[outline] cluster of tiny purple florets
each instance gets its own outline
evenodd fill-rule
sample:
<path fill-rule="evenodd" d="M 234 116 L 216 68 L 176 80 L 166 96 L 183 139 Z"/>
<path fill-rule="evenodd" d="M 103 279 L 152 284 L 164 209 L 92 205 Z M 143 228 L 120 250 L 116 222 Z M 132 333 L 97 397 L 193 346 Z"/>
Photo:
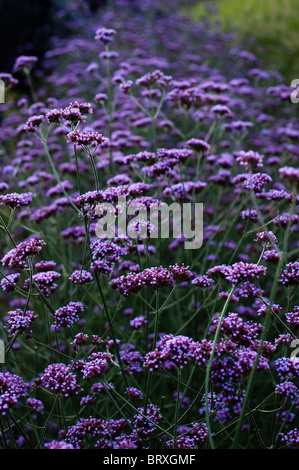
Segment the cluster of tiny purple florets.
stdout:
<path fill-rule="evenodd" d="M 84 311 L 84 307 L 82 303 L 80 302 L 70 302 L 69 304 L 56 310 L 54 314 L 54 322 L 53 326 L 57 329 L 60 329 L 65 327 L 69 327 L 75 322 L 79 320 L 79 313 L 82 313 Z"/>

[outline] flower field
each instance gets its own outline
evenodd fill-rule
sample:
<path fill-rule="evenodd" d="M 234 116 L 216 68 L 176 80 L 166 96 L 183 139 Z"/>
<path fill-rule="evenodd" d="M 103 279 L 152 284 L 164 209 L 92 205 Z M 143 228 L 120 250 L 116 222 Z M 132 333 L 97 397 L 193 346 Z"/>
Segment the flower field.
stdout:
<path fill-rule="evenodd" d="M 276 70 L 266 70 L 254 54 L 235 44 L 233 34 L 221 32 L 218 25 L 203 19 L 196 24 L 185 14 L 186 3 L 178 0 L 115 0 L 92 14 L 84 1 L 71 1 L 56 14 L 72 33 L 67 37 L 52 36 L 43 58 L 27 55 L 17 57 L 12 72 L 0 74 L 5 86 L 6 103 L 0 105 L 0 449 L 291 449 L 299 446 L 299 260 L 299 168 L 299 137 L 298 106 L 290 98 L 293 91 Z M 171 208 L 187 210 L 188 220 L 177 219 Z M 124 230 L 110 231 L 121 218 Z M 202 207 L 201 220 L 197 220 L 197 207 Z M 147 218 L 137 218 L 143 209 Z"/>

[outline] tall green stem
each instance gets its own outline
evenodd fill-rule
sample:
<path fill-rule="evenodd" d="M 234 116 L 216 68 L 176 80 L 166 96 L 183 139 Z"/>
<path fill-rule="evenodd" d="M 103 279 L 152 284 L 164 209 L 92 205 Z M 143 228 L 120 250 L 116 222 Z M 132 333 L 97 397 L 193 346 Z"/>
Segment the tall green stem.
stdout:
<path fill-rule="evenodd" d="M 232 296 L 236 286 L 233 286 L 226 301 L 221 313 L 219 320 L 214 338 L 214 342 L 207 368 L 206 372 L 205 383 L 205 402 L 206 422 L 208 430 L 208 436 L 209 442 L 212 448 L 214 448 L 213 440 L 212 436 L 210 419 L 208 399 L 210 380 L 211 369 L 217 343 L 220 333 L 222 322 Z M 211 407 L 212 405 L 212 395 L 211 397 Z"/>

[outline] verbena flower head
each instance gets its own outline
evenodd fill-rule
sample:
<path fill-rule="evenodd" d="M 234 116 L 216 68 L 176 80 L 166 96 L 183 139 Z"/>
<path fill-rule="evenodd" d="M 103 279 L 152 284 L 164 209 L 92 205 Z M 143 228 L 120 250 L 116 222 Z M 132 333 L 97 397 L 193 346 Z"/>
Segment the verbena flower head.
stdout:
<path fill-rule="evenodd" d="M 117 290 L 121 295 L 126 296 L 138 293 L 143 286 L 148 286 L 154 289 L 158 289 L 162 287 L 171 286 L 173 285 L 173 279 L 170 272 L 165 268 L 159 267 L 155 267 L 151 268 L 148 268 L 143 271 L 139 273 L 130 273 L 125 276 L 121 276 L 120 278 L 114 279 L 110 282 L 111 287 Z"/>
<path fill-rule="evenodd" d="M 83 378 L 89 378 L 98 377 L 100 376 L 107 370 L 108 364 L 112 356 L 108 353 L 104 353 L 100 352 L 101 353 L 94 353 L 89 357 L 89 361 L 84 364 L 82 368 Z"/>
<path fill-rule="evenodd" d="M 192 428 L 184 435 L 178 437 L 176 444 L 176 449 L 193 449 L 199 446 L 205 442 L 208 436 L 208 429 L 205 423 L 198 424 L 200 423 L 193 423 Z M 172 449 L 174 448 L 174 441 L 170 440 L 166 442 L 167 448 Z"/>
<path fill-rule="evenodd" d="M 143 398 L 143 394 L 140 390 L 135 387 L 129 387 L 125 390 L 125 394 L 130 398 L 142 399 Z"/>
<path fill-rule="evenodd" d="M 280 433 L 282 442 L 283 442 L 287 443 L 289 447 L 293 448 L 294 447 L 298 447 L 299 443 L 299 429 L 295 428 L 285 433 Z"/>
<path fill-rule="evenodd" d="M 44 121 L 44 115 L 40 114 L 42 115 L 35 115 L 30 117 L 26 122 L 26 123 L 23 128 L 24 130 L 24 131 L 32 133 L 36 132 L 41 123 Z"/>
<path fill-rule="evenodd" d="M 248 281 L 247 281 L 243 283 L 238 287 L 237 292 L 238 296 L 248 298 L 253 298 L 261 296 L 263 292 L 260 288 L 257 287 L 253 284 Z"/>
<path fill-rule="evenodd" d="M 186 144 L 187 146 L 193 150 L 204 153 L 206 153 L 209 151 L 210 147 L 210 145 L 206 142 L 200 139 L 194 138 L 190 139 L 186 142 Z"/>
<path fill-rule="evenodd" d="M 24 383 L 22 379 L 18 376 L 9 372 L 0 373 L 0 412 L 3 417 L 18 404 L 18 399 L 25 397 L 27 393 L 28 385 Z"/>
<path fill-rule="evenodd" d="M 149 88 L 154 85 L 159 85 L 163 87 L 165 87 L 171 82 L 172 78 L 171 76 L 167 76 L 160 70 L 156 70 L 153 72 L 151 72 L 144 75 L 136 80 L 136 84 L 142 86 L 146 88 Z"/>
<path fill-rule="evenodd" d="M 286 318 L 286 320 L 291 329 L 297 329 L 299 326 L 299 306 L 295 306 L 292 312 L 287 313 L 285 314 Z"/>
<path fill-rule="evenodd" d="M 289 180 L 289 182 L 293 184 L 298 185 L 299 181 L 299 169 L 293 167 L 287 166 L 280 168 L 279 171 L 281 178 L 283 178 Z"/>
<path fill-rule="evenodd" d="M 109 240 L 94 240 L 90 246 L 93 260 L 91 267 L 95 272 L 107 274 L 112 271 L 113 265 L 119 261 L 121 257 L 127 253 L 127 249 L 119 246 L 115 243 Z"/>
<path fill-rule="evenodd" d="M 79 320 L 79 313 L 82 313 L 84 311 L 84 307 L 82 303 L 80 302 L 70 302 L 70 303 L 63 307 L 62 307 L 55 311 L 54 316 L 54 322 L 53 326 L 57 329 L 60 329 L 65 327 L 69 327 L 75 322 Z"/>
<path fill-rule="evenodd" d="M 155 350 L 150 352 L 146 354 L 145 359 L 143 366 L 147 368 L 152 371 L 162 367 L 164 363 L 169 361 L 176 365 L 177 367 L 182 368 L 188 363 L 189 359 L 189 353 L 190 349 L 194 342 L 191 338 L 184 336 L 180 336 L 164 335 L 158 344 Z"/>
<path fill-rule="evenodd" d="M 14 289 L 20 276 L 20 273 L 15 273 L 10 275 L 9 275 L 2 279 L 0 282 L 1 287 L 4 292 L 9 292 L 14 291 Z"/>
<path fill-rule="evenodd" d="M 42 272 L 53 271 L 56 266 L 56 262 L 52 261 L 48 261 L 42 260 L 34 265 L 35 270 L 38 272 Z"/>
<path fill-rule="evenodd" d="M 74 284 L 78 285 L 82 285 L 93 281 L 93 278 L 91 273 L 85 270 L 75 270 L 69 278 L 70 281 Z"/>
<path fill-rule="evenodd" d="M 17 85 L 19 82 L 19 80 L 13 77 L 13 75 L 9 73 L 0 73 L 0 80 L 4 81 L 4 82 L 9 84 L 10 85 Z"/>
<path fill-rule="evenodd" d="M 53 440 L 50 442 L 45 444 L 45 449 L 54 449 L 54 450 L 58 449 L 62 449 L 66 450 L 69 449 L 74 449 L 73 445 L 62 440 L 63 441 L 57 441 Z"/>
<path fill-rule="evenodd" d="M 272 231 L 267 232 L 263 231 L 262 232 L 258 232 L 255 239 L 253 240 L 256 242 L 261 242 L 266 245 L 271 245 L 279 243 L 276 237 Z"/>
<path fill-rule="evenodd" d="M 42 401 L 34 398 L 28 398 L 27 401 L 27 405 L 31 408 L 39 412 L 43 411 L 44 407 L 44 405 Z"/>
<path fill-rule="evenodd" d="M 284 285 L 286 286 L 291 285 L 297 285 L 299 282 L 299 262 L 291 262 L 286 264 L 285 269 L 283 269 L 280 275 L 279 282 Z"/>
<path fill-rule="evenodd" d="M 80 346 L 85 345 L 88 339 L 88 334 L 80 333 L 78 333 L 75 337 L 71 344 L 74 351 L 78 351 L 80 347 Z"/>
<path fill-rule="evenodd" d="M 240 164 L 241 165 L 245 167 L 247 171 L 254 171 L 259 168 L 263 167 L 263 160 L 264 156 L 254 151 L 241 151 L 234 154 L 236 155 L 236 159 Z"/>
<path fill-rule="evenodd" d="M 191 282 L 192 285 L 204 288 L 206 288 L 210 286 L 214 283 L 213 279 L 210 279 L 208 276 L 204 275 L 203 276 L 199 276 L 194 278 Z"/>
<path fill-rule="evenodd" d="M 288 398 L 293 401 L 298 398 L 299 394 L 299 390 L 293 382 L 289 381 L 279 384 L 275 387 L 275 393 L 285 398 Z"/>
<path fill-rule="evenodd" d="M 133 419 L 134 427 L 135 433 L 136 431 L 137 436 L 144 437 L 150 436 L 154 432 L 156 428 L 155 424 L 159 424 L 159 423 L 162 418 L 159 408 L 153 404 L 149 404 L 146 410 L 143 408 L 138 408 L 138 411 L 142 414 L 136 414 Z M 147 417 L 143 417 L 144 414 Z"/>
<path fill-rule="evenodd" d="M 144 325 L 148 323 L 147 319 L 143 315 L 139 316 L 130 321 L 130 326 L 131 328 L 136 330 L 141 329 Z"/>
<path fill-rule="evenodd" d="M 101 42 L 106 45 L 113 41 L 115 33 L 117 32 L 115 30 L 110 28 L 110 29 L 102 27 L 103 28 L 98 28 L 96 31 L 95 39 Z"/>
<path fill-rule="evenodd" d="M 37 286 L 45 297 L 49 297 L 56 289 L 58 287 L 55 281 L 61 277 L 61 274 L 55 271 L 48 271 L 44 272 L 37 272 L 39 273 L 33 275 L 32 278 L 33 284 L 35 288 Z M 29 289 L 31 284 L 30 279 L 26 279 L 24 284 L 24 288 L 27 290 Z"/>
<path fill-rule="evenodd" d="M 69 367 L 62 363 L 53 363 L 48 366 L 44 371 L 42 376 L 42 380 L 43 386 L 50 389 L 53 393 L 57 393 L 61 395 L 65 399 L 71 396 L 79 393 L 80 389 L 79 385 L 77 384 L 75 375 L 71 372 Z"/>
<path fill-rule="evenodd" d="M 30 191 L 29 193 L 25 193 L 21 194 L 17 193 L 12 193 L 4 195 L 0 195 L 0 205 L 6 205 L 12 208 L 26 206 L 31 203 L 34 197 L 34 196 Z"/>
<path fill-rule="evenodd" d="M 180 267 L 178 264 L 174 264 L 176 265 L 169 266 L 169 268 L 168 269 L 176 285 L 186 281 L 189 281 L 194 278 L 194 273 L 193 273 L 189 270 L 189 266 L 185 267 L 183 263 Z"/>
<path fill-rule="evenodd" d="M 255 192 L 260 192 L 263 188 L 265 185 L 269 184 L 272 180 L 272 179 L 268 174 L 264 173 L 256 173 L 252 175 L 249 175 L 245 181 L 244 182 L 244 187 L 249 190 L 251 190 Z"/>
<path fill-rule="evenodd" d="M 280 379 L 283 380 L 288 379 L 293 376 L 298 377 L 299 375 L 299 358 L 292 356 L 294 357 L 287 358 L 289 357 L 281 357 L 276 360 L 274 364 L 274 366 Z"/>
<path fill-rule="evenodd" d="M 241 281 L 252 279 L 259 279 L 260 276 L 264 276 L 267 272 L 267 268 L 261 265 L 259 265 L 252 263 L 248 263 L 240 262 L 229 266 L 227 271 L 225 274 L 226 279 L 230 281 L 233 284 L 237 284 Z"/>
<path fill-rule="evenodd" d="M 255 339 L 256 339 L 263 329 L 261 325 L 256 323 L 252 321 L 244 321 L 238 314 L 234 313 L 229 313 L 227 317 L 223 319 L 223 321 L 221 324 L 221 332 L 232 340 L 233 342 L 242 346 L 252 346 Z M 219 318 L 217 318 L 213 320 L 213 324 L 210 329 L 210 333 L 215 331 L 219 323 Z"/>
<path fill-rule="evenodd" d="M 37 62 L 38 58 L 35 56 L 29 56 L 21 55 L 23 56 L 19 56 L 16 60 L 13 68 L 13 72 L 17 72 L 25 69 L 30 70 L 31 67 Z"/>
<path fill-rule="evenodd" d="M 92 132 L 84 131 L 86 132 L 73 131 L 68 134 L 68 142 L 76 144 L 81 146 L 82 147 L 87 147 L 93 145 L 100 146 L 98 145 L 106 144 L 109 140 L 101 134 L 97 132 Z"/>
<path fill-rule="evenodd" d="M 53 123 L 60 124 L 64 121 L 73 124 L 77 124 L 84 121 L 84 116 L 93 113 L 93 109 L 90 103 L 80 103 L 77 101 L 71 103 L 64 108 L 58 109 L 54 109 L 46 113 L 45 117 L 50 124 Z"/>
<path fill-rule="evenodd" d="M 16 309 L 18 310 L 8 312 L 8 317 L 9 317 L 5 325 L 9 332 L 9 335 L 12 336 L 16 333 L 21 333 L 28 329 L 31 325 L 34 320 L 35 320 L 36 316 L 33 311 L 27 310 L 24 311 L 20 309 Z"/>
<path fill-rule="evenodd" d="M 40 253 L 41 249 L 45 244 L 45 241 L 33 238 L 32 238 L 26 241 L 19 243 L 16 247 L 11 250 L 3 257 L 1 261 L 3 265 L 12 268 L 22 268 L 26 267 L 25 260 L 28 258 Z"/>

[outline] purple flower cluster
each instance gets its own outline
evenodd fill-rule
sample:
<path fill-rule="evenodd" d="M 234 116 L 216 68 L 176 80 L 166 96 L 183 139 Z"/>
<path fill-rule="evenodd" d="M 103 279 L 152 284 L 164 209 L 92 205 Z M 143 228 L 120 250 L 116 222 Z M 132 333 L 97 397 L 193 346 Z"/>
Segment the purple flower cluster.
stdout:
<path fill-rule="evenodd" d="M 19 399 L 26 396 L 28 387 L 18 375 L 12 374 L 8 372 L 0 373 L 0 412 L 3 417 L 12 409 L 17 405 Z"/>
<path fill-rule="evenodd" d="M 129 387 L 125 390 L 125 394 L 130 398 L 142 399 L 143 398 L 143 394 L 140 390 L 135 387 Z"/>
<path fill-rule="evenodd" d="M 15 286 L 16 286 L 18 279 L 19 281 L 20 273 L 15 273 L 10 275 L 9 275 L 5 278 L 1 280 L 0 285 L 4 292 L 9 292 L 13 291 Z"/>
<path fill-rule="evenodd" d="M 54 316 L 54 325 L 55 329 L 60 329 L 64 328 L 69 327 L 75 322 L 79 320 L 79 313 L 82 313 L 84 310 L 84 305 L 80 302 L 71 302 L 63 307 L 62 307 L 55 311 Z"/>
<path fill-rule="evenodd" d="M 208 436 L 208 432 L 206 424 L 193 423 L 192 428 L 186 433 L 182 436 L 178 437 L 176 444 L 176 449 L 193 449 L 197 448 L 205 442 Z M 166 443 L 168 448 L 173 449 L 174 447 L 174 440 L 170 440 Z"/>
<path fill-rule="evenodd" d="M 121 295 L 126 296 L 138 293 L 143 286 L 148 286 L 155 290 L 165 287 L 191 280 L 194 276 L 194 274 L 190 272 L 188 268 L 183 265 L 179 267 L 177 264 L 168 268 L 156 267 L 148 268 L 141 272 L 135 273 L 130 273 L 125 276 L 121 276 L 120 278 L 114 279 L 110 282 L 111 287 L 117 290 Z"/>
<path fill-rule="evenodd" d="M 13 69 L 14 72 L 18 72 L 18 71 L 26 69 L 30 69 L 34 63 L 36 63 L 38 60 L 39 59 L 35 56 L 30 56 L 20 55 L 16 60 Z"/>
<path fill-rule="evenodd" d="M 83 378 L 91 378 L 101 376 L 106 370 L 108 366 L 108 364 L 111 358 L 111 354 L 105 353 L 99 352 L 101 353 L 92 353 L 90 357 L 89 356 L 89 361 L 84 364 L 82 368 Z"/>
<path fill-rule="evenodd" d="M 299 444 L 299 430 L 296 428 L 295 428 L 285 433 L 281 433 L 281 440 L 286 443 L 292 448 L 297 447 Z"/>
<path fill-rule="evenodd" d="M 26 206 L 31 203 L 34 197 L 33 193 L 28 192 L 30 193 L 22 193 L 20 194 L 16 193 L 12 193 L 4 195 L 0 195 L 0 205 L 6 205 L 14 209 L 14 208 L 19 207 Z"/>
<path fill-rule="evenodd" d="M 97 145 L 106 144 L 109 140 L 97 132 L 84 132 L 74 131 L 68 134 L 68 142 L 73 143 L 79 145 L 83 147 L 87 147 L 93 145 Z"/>
<path fill-rule="evenodd" d="M 253 171 L 263 166 L 263 160 L 264 156 L 259 154 L 258 152 L 253 151 L 249 150 L 251 151 L 241 151 L 236 153 L 236 159 L 240 164 L 240 165 L 244 166 L 247 171 Z"/>
<path fill-rule="evenodd" d="M 20 309 L 16 309 L 18 310 L 8 312 L 8 319 L 5 325 L 5 326 L 8 330 L 8 331 L 11 337 L 12 336 L 17 333 L 21 333 L 28 329 L 31 325 L 34 320 L 35 320 L 36 316 L 33 311 L 27 310 L 23 311 Z"/>
<path fill-rule="evenodd" d="M 47 296 L 48 298 L 51 293 L 55 292 L 56 288 L 58 287 L 55 281 L 61 277 L 61 274 L 55 271 L 53 271 L 49 270 L 49 271 L 42 272 L 38 272 L 38 273 L 32 276 L 32 280 L 33 284 L 39 288 L 43 295 Z M 24 288 L 28 290 L 30 286 L 31 282 L 30 279 L 26 279 L 25 283 L 24 284 Z"/>
<path fill-rule="evenodd" d="M 74 449 L 73 445 L 64 441 L 52 441 L 50 442 L 45 444 L 45 449 L 55 450 L 57 449 L 61 449 L 65 450 L 70 449 Z"/>
<path fill-rule="evenodd" d="M 3 265 L 12 268 L 25 268 L 26 266 L 25 260 L 28 258 L 40 253 L 42 246 L 46 244 L 43 240 L 39 240 L 34 238 L 32 238 L 27 241 L 22 242 L 15 247 L 11 250 L 3 257 L 1 261 Z"/>
<path fill-rule="evenodd" d="M 87 271 L 82 269 L 83 270 L 77 270 L 73 272 L 69 279 L 73 284 L 80 285 L 88 283 L 93 281 L 93 278 L 90 272 Z"/>
<path fill-rule="evenodd" d="M 299 262 L 291 262 L 287 264 L 286 263 L 285 269 L 282 270 L 279 280 L 280 283 L 286 286 L 290 285 L 295 284 L 295 285 L 299 283 Z"/>
<path fill-rule="evenodd" d="M 103 42 L 103 44 L 107 44 L 111 42 L 116 32 L 114 29 L 103 28 L 99 28 L 96 32 L 95 39 L 99 41 Z"/>
<path fill-rule="evenodd" d="M 60 124 L 61 120 L 73 124 L 77 124 L 80 122 L 84 121 L 84 116 L 93 112 L 93 109 L 90 103 L 81 103 L 77 102 L 71 102 L 67 107 L 59 109 L 54 109 L 46 113 L 45 117 L 49 123 L 55 123 Z"/>
<path fill-rule="evenodd" d="M 127 252 L 126 248 L 122 248 L 115 243 L 110 241 L 97 240 L 92 242 L 90 247 L 91 249 L 93 261 L 91 267 L 95 272 L 102 273 L 106 274 L 111 272 L 114 264 L 118 262 L 122 256 L 126 254 Z"/>
<path fill-rule="evenodd" d="M 184 336 L 180 336 L 164 335 L 158 344 L 155 350 L 146 354 L 144 362 L 144 367 L 149 368 L 150 371 L 154 371 L 154 370 L 164 366 L 164 364 L 169 362 L 173 363 L 176 367 L 183 368 L 184 365 L 188 364 L 188 362 L 191 358 L 191 346 L 194 346 L 194 342 L 191 338 Z"/>
<path fill-rule="evenodd" d="M 79 393 L 80 387 L 77 383 L 75 375 L 71 372 L 70 367 L 62 363 L 53 363 L 48 366 L 44 371 L 42 378 L 42 382 L 43 386 L 50 389 L 54 393 L 59 394 L 65 399 L 71 396 Z"/>
<path fill-rule="evenodd" d="M 266 274 L 267 268 L 263 266 L 252 263 L 238 262 L 240 263 L 236 263 L 229 268 L 225 275 L 226 279 L 230 281 L 233 284 L 237 284 L 241 281 L 244 281 L 250 279 L 259 279 L 260 276 Z"/>
<path fill-rule="evenodd" d="M 287 323 L 291 327 L 289 328 L 295 329 L 299 327 L 299 306 L 295 306 L 293 312 L 290 312 L 285 314 Z"/>
<path fill-rule="evenodd" d="M 267 271 L 266 267 L 252 263 L 248 263 L 241 261 L 230 266 L 224 265 L 215 266 L 207 271 L 208 276 L 213 278 L 218 277 L 222 277 L 228 280 L 234 285 L 236 285 L 240 282 L 250 280 L 259 279 L 260 275 L 265 275 Z"/>
<path fill-rule="evenodd" d="M 148 323 L 147 319 L 143 315 L 136 317 L 132 320 L 130 322 L 130 326 L 131 328 L 136 330 L 141 329 L 144 325 Z"/>

